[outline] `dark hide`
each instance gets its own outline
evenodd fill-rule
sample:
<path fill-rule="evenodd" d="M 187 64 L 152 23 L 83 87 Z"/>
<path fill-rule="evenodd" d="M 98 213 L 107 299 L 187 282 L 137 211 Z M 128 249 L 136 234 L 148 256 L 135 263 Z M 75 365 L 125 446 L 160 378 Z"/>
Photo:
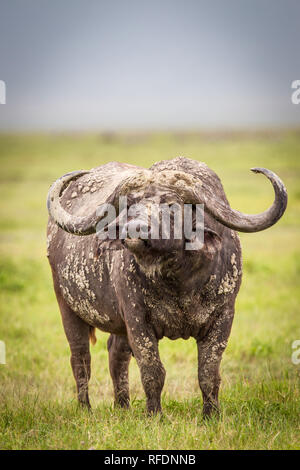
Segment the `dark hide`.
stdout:
<path fill-rule="evenodd" d="M 71 351 L 71 363 L 77 386 L 79 402 L 89 406 L 88 389 L 90 370 L 89 336 L 94 339 L 94 327 L 111 334 L 108 341 L 109 366 L 114 388 L 115 403 L 123 407 L 129 407 L 128 368 L 132 353 L 139 367 L 147 401 L 147 408 L 150 413 L 161 411 L 160 399 L 165 377 L 165 370 L 159 356 L 158 341 L 165 336 L 171 339 L 195 337 L 198 348 L 198 372 L 199 384 L 203 395 L 204 415 L 208 416 L 219 408 L 218 395 L 220 381 L 219 368 L 222 355 L 226 347 L 233 319 L 235 299 L 240 287 L 242 271 L 241 250 L 237 233 L 218 222 L 210 215 L 205 213 L 205 246 L 199 251 L 186 251 L 183 246 L 184 240 L 179 242 L 158 240 L 146 244 L 140 240 L 127 240 L 123 243 L 119 240 L 102 241 L 94 234 L 82 237 L 70 234 L 58 227 L 50 216 L 48 226 L 48 255 L 53 274 L 54 286 L 62 317 L 63 324 Z M 129 174 L 134 175 L 138 167 L 113 162 L 97 168 L 70 183 L 61 196 L 61 206 L 71 214 L 82 216 L 92 211 L 109 197 Z M 175 159 L 157 163 L 149 169 L 155 175 L 164 170 L 177 170 L 191 175 L 199 181 L 204 191 L 208 186 L 218 200 L 227 201 L 222 185 L 217 175 L 204 164 L 180 157 Z M 157 188 L 153 185 L 130 196 L 134 202 L 149 199 L 170 203 L 183 201 L 172 188 Z"/>

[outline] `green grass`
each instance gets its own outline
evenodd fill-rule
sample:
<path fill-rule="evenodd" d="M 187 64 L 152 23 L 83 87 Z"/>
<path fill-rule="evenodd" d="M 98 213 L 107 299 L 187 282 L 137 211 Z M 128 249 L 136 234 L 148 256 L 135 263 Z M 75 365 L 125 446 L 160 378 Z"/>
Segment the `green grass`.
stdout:
<path fill-rule="evenodd" d="M 0 365 L 0 449 L 300 449 L 300 396 L 299 389 L 300 367 L 291 363 L 292 342 L 300 337 L 299 303 L 300 253 L 299 239 L 300 227 L 300 132 L 250 134 L 211 134 L 85 135 L 0 136 L 0 339 L 6 342 L 7 365 Z M 52 286 L 52 281 L 46 255 L 45 233 L 47 220 L 45 201 L 49 186 L 58 176 L 73 170 L 93 167 L 112 160 L 117 160 L 147 166 L 158 160 L 183 155 L 206 162 L 221 178 L 232 207 L 250 213 L 261 212 L 273 202 L 272 186 L 263 177 L 250 173 L 249 168 L 259 166 L 270 168 L 283 178 L 289 193 L 289 205 L 284 218 L 275 226 L 261 233 L 241 235 L 244 263 L 243 282 L 236 306 L 236 315 L 228 347 L 222 360 L 221 419 L 203 422 L 201 416 L 202 400 L 197 381 L 197 354 L 194 340 L 160 341 L 160 352 L 167 374 L 163 395 L 164 418 L 148 418 L 145 413 L 145 400 L 135 359 L 130 364 L 130 386 L 132 405 L 131 411 L 113 409 L 112 383 L 109 374 L 106 347 L 107 334 L 98 332 L 98 342 L 92 349 L 92 376 L 89 390 L 94 413 L 90 414 L 77 407 L 74 381 L 69 362 L 69 352 Z"/>

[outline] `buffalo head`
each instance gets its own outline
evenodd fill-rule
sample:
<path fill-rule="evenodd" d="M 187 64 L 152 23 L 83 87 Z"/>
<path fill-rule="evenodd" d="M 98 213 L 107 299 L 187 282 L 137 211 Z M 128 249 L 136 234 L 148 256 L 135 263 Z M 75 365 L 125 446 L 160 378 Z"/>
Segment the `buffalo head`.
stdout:
<path fill-rule="evenodd" d="M 89 235 L 114 224 L 116 237 L 131 251 L 142 268 L 169 271 L 174 275 L 177 265 L 196 272 L 201 265 L 214 257 L 221 244 L 222 231 L 225 227 L 244 232 L 255 232 L 263 230 L 276 223 L 286 209 L 287 195 L 285 187 L 279 177 L 269 170 L 262 168 L 255 168 L 251 171 L 264 174 L 272 183 L 275 193 L 274 204 L 265 212 L 255 215 L 244 214 L 231 208 L 226 198 L 222 196 L 214 186 L 202 181 L 190 174 L 182 171 L 167 170 L 156 172 L 149 170 L 136 170 L 135 174 L 122 180 L 115 188 L 102 207 L 93 210 L 85 218 L 69 214 L 60 203 L 60 196 L 64 188 L 72 181 L 87 173 L 83 171 L 70 173 L 57 180 L 48 191 L 48 211 L 55 221 L 64 231 L 80 236 Z M 200 223 L 203 230 L 198 231 L 197 209 L 198 205 L 203 205 L 206 214 Z M 189 220 L 191 226 L 188 230 L 184 227 L 186 206 L 190 209 Z M 106 220 L 109 205 L 114 209 L 113 217 Z M 166 215 L 169 226 L 165 226 L 164 215 Z M 121 205 L 125 199 L 126 204 Z"/>

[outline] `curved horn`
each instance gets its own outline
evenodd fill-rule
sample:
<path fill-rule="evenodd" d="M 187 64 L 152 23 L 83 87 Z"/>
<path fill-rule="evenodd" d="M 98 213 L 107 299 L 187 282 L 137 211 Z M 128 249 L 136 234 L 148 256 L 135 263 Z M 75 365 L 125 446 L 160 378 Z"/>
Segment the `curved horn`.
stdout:
<path fill-rule="evenodd" d="M 47 204 L 48 212 L 57 224 L 61 228 L 69 233 L 77 235 L 88 235 L 96 232 L 96 225 L 99 220 L 99 214 L 97 218 L 95 211 L 92 215 L 85 217 L 77 216 L 69 214 L 62 206 L 60 203 L 60 196 L 66 185 L 80 177 L 90 172 L 82 170 L 83 171 L 75 171 L 67 174 L 61 177 L 53 183 L 48 192 Z"/>
<path fill-rule="evenodd" d="M 252 168 L 251 172 L 264 174 L 271 182 L 275 192 L 275 199 L 271 207 L 264 212 L 254 215 L 245 214 L 231 208 L 229 205 L 225 205 L 224 203 L 213 198 L 209 201 L 205 196 L 203 201 L 205 205 L 205 209 L 218 221 L 224 225 L 237 231 L 244 232 L 256 232 L 261 231 L 275 224 L 282 216 L 285 211 L 287 204 L 287 191 L 282 181 L 276 174 L 269 170 L 264 168 Z"/>

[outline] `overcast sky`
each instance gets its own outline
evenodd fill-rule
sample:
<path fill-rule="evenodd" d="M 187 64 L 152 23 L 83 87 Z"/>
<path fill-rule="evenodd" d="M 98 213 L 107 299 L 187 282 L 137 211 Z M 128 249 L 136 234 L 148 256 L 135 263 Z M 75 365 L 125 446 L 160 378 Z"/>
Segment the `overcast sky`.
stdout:
<path fill-rule="evenodd" d="M 7 93 L 5 105 L 0 105 L 0 130 L 88 130 L 233 127 L 260 127 L 300 125 L 300 106 L 291 103 L 291 82 L 300 78 L 300 0 L 41 0 L 0 0 L 0 80 L 5 80 Z"/>

